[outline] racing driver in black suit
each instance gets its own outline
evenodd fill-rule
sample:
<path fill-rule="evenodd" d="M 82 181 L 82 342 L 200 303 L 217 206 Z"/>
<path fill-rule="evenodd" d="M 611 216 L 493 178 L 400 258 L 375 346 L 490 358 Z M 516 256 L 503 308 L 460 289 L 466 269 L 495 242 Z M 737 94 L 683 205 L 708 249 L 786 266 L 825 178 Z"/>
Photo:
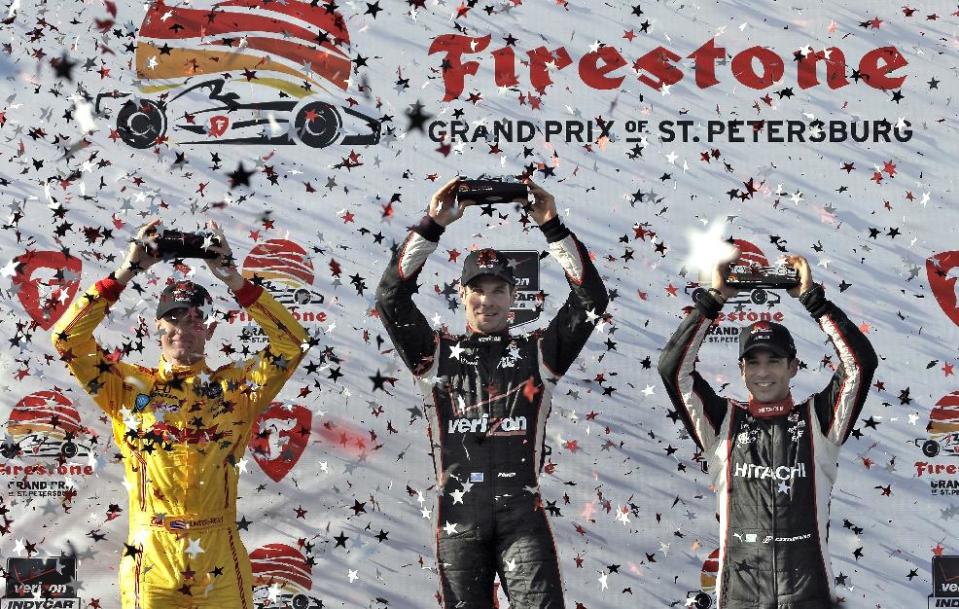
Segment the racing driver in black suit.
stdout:
<path fill-rule="evenodd" d="M 836 603 L 827 544 L 830 498 L 838 467 L 838 454 L 864 404 L 878 359 L 868 339 L 825 294 L 822 286 L 813 283 L 808 263 L 802 256 L 787 256 L 786 263 L 798 271 L 800 283 L 788 292 L 800 301 L 828 338 L 839 357 L 832 378 L 823 390 L 803 400 L 793 400 L 789 383 L 799 370 L 795 344 L 787 328 L 771 321 L 758 321 L 740 330 L 739 365 L 750 398 L 746 403 L 719 397 L 696 369 L 697 353 L 726 300 L 738 293 L 725 282 L 728 264 L 719 264 L 713 274 L 712 287 L 699 298 L 662 351 L 658 367 L 670 399 L 700 450 L 704 451 L 718 497 L 720 529 L 719 575 L 716 588 L 719 609 L 828 609 Z"/>
<path fill-rule="evenodd" d="M 545 426 L 555 386 L 577 357 L 607 305 L 607 292 L 585 246 L 559 221 L 553 196 L 529 181 L 534 200 L 528 211 L 546 237 L 550 253 L 563 269 L 571 289 L 568 297 L 546 329 L 520 336 L 509 335 L 509 311 L 517 293 L 510 261 L 500 252 L 488 248 L 470 252 L 465 261 L 458 291 L 466 312 L 467 333 L 454 336 L 434 330 L 413 302 L 418 276 L 447 226 L 462 216 L 466 204 L 454 202 L 457 179 L 451 180 L 432 197 L 428 213 L 397 249 L 377 288 L 377 311 L 402 359 L 414 374 L 424 398 L 439 492 L 435 518 L 437 561 L 444 609 L 490 609 L 493 605 L 493 579 L 497 573 L 512 607 L 527 609 L 563 609 L 564 596 L 557 555 L 536 480 L 543 464 Z"/>

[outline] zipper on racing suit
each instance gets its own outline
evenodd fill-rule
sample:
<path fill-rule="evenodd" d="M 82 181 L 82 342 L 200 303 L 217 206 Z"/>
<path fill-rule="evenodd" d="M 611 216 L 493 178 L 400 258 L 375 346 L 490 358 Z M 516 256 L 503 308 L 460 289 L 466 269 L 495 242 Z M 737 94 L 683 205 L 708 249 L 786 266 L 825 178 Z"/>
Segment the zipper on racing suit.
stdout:
<path fill-rule="evenodd" d="M 772 504 L 772 539 L 771 543 L 772 555 L 772 568 L 773 598 L 779 600 L 779 577 L 777 559 L 777 550 L 776 539 L 778 535 L 778 485 L 776 476 L 770 476 L 770 492 L 773 499 Z M 775 419 L 770 422 L 773 458 L 770 467 L 775 467 L 777 463 L 785 463 L 785 460 L 779 459 L 786 456 L 777 454 L 779 447 L 777 432 L 777 426 Z"/>

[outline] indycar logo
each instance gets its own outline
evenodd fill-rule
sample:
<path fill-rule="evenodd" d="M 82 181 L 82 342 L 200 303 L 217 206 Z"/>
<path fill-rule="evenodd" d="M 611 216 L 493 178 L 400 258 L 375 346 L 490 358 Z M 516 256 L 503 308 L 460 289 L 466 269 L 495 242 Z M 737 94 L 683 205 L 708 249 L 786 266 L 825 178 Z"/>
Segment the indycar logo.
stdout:
<path fill-rule="evenodd" d="M 932 559 L 931 571 L 933 592 L 928 596 L 928 607 L 959 607 L 959 556 L 953 555 L 934 555 Z"/>
<path fill-rule="evenodd" d="M 302 405 L 273 402 L 256 420 L 249 445 L 255 460 L 264 472 L 275 482 L 281 481 L 294 467 L 302 455 L 310 439 L 312 420 L 312 411 Z"/>
<path fill-rule="evenodd" d="M 491 419 L 485 414 L 480 418 L 459 418 L 451 419 L 448 423 L 448 433 L 452 434 L 459 433 L 480 433 L 489 436 L 502 436 L 525 435 L 527 428 L 527 420 L 525 416 L 495 418 Z"/>
<path fill-rule="evenodd" d="M 508 316 L 510 329 L 531 323 L 539 319 L 543 302 L 543 298 L 540 288 L 540 256 L 538 251 L 532 250 L 499 250 L 508 258 L 516 283 L 516 298 Z"/>
<path fill-rule="evenodd" d="M 342 105 L 338 98 L 348 87 L 352 63 L 348 52 L 350 40 L 344 17 L 329 6 L 300 0 L 258 4 L 252 13 L 248 2 L 237 0 L 170 5 L 162 0 L 149 4 L 138 33 L 135 57 L 139 93 L 114 91 L 97 95 L 95 111 L 107 115 L 106 99 L 126 99 L 115 115 L 116 126 L 110 136 L 140 150 L 164 143 L 172 116 L 178 144 L 218 144 L 279 145 L 300 143 L 319 148 L 331 145 L 373 145 L 380 141 L 380 121 L 353 108 L 361 103 L 351 97 Z M 234 82 L 243 83 L 242 94 L 232 90 Z"/>
<path fill-rule="evenodd" d="M 944 312 L 955 324 L 959 326 L 959 251 L 950 251 L 937 254 L 927 259 L 926 268 L 930 287 L 938 303 Z"/>
<path fill-rule="evenodd" d="M 12 557 L 7 559 L 5 592 L 0 600 L 0 608 L 7 609 L 80 609 L 82 605 L 81 599 L 77 598 L 77 561 L 75 556 L 62 554 L 58 557 L 50 558 L 22 558 Z"/>
<path fill-rule="evenodd" d="M 16 269 L 12 282 L 23 308 L 39 327 L 48 331 L 66 311 L 75 296 L 79 286 L 82 263 L 80 259 L 59 252 L 47 251 L 32 251 L 15 257 Z"/>

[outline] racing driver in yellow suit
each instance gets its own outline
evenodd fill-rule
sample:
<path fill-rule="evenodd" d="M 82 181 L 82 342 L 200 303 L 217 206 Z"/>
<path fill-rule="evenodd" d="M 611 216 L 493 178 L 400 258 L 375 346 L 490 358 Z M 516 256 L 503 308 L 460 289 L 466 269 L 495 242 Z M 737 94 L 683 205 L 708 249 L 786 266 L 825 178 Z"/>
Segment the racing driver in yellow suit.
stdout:
<path fill-rule="evenodd" d="M 212 370 L 205 363 L 205 346 L 213 331 L 210 296 L 203 287 L 188 281 L 169 281 L 158 304 L 156 326 L 162 353 L 157 369 L 129 364 L 103 351 L 92 335 L 129 280 L 158 261 L 148 243 L 156 231 L 158 220 L 141 228 L 120 268 L 88 289 L 59 321 L 51 336 L 55 347 L 81 385 L 112 420 L 113 433 L 123 459 L 129 499 L 129 535 L 122 555 L 119 576 L 123 609 L 253 609 L 251 562 L 237 532 L 236 511 L 238 476 L 255 418 L 268 406 L 301 361 L 308 340 L 304 328 L 268 292 L 244 279 L 236 270 L 224 235 L 213 222 L 208 225 L 220 240 L 219 257 L 206 262 L 214 276 L 223 281 L 270 340 L 268 346 L 249 359 Z"/>

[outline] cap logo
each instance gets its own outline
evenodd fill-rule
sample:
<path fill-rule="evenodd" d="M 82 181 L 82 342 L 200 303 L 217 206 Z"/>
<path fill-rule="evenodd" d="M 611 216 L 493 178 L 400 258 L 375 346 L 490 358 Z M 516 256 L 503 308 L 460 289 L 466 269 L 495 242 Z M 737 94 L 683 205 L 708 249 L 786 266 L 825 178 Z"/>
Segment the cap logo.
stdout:
<path fill-rule="evenodd" d="M 485 249 L 479 252 L 477 263 L 477 267 L 487 269 L 496 267 L 498 264 L 498 259 L 495 250 L 489 249 Z"/>

